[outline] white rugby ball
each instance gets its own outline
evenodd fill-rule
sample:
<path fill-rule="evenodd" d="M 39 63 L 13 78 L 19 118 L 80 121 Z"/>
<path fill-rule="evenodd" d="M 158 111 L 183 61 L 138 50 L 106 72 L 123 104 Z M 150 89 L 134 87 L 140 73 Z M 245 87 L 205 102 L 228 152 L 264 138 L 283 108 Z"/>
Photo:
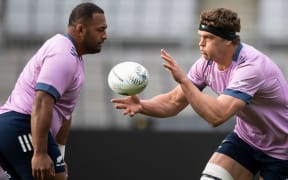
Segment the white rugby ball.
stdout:
<path fill-rule="evenodd" d="M 148 83 L 149 78 L 149 74 L 146 68 L 142 65 L 136 62 L 129 61 L 125 61 L 118 64 L 113 67 L 110 71 L 108 77 L 108 84 L 110 88 L 111 89 L 115 92 L 121 95 L 129 96 L 138 94 L 144 90 Z"/>

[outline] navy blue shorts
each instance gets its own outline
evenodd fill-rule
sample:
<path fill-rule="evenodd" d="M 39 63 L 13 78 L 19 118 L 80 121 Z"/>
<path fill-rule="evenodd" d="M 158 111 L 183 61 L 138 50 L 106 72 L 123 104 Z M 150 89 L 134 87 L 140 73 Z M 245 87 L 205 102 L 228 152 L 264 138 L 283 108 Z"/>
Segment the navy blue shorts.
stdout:
<path fill-rule="evenodd" d="M 12 111 L 6 113 L 0 114 L 0 165 L 13 180 L 29 180 L 33 179 L 32 174 L 31 160 L 33 155 L 33 151 L 32 142 L 30 120 L 30 115 L 26 115 Z M 54 139 L 51 133 L 49 131 L 48 140 L 48 153 L 54 163 L 55 173 L 65 172 L 65 165 L 57 144 Z"/>
<path fill-rule="evenodd" d="M 221 145 L 217 148 L 216 152 L 218 152 L 227 155 L 232 158 L 238 162 L 255 175 L 259 172 L 261 177 L 262 177 L 266 180 L 288 180 L 288 160 L 283 160 L 271 157 L 264 153 L 262 151 L 251 146 L 238 137 L 236 133 L 232 132 L 224 139 Z"/>

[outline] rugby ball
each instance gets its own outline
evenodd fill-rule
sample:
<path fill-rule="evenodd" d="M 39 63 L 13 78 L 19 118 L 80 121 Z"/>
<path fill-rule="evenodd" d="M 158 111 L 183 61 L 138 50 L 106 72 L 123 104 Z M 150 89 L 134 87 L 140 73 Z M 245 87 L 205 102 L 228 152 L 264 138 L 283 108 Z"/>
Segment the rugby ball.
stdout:
<path fill-rule="evenodd" d="M 136 62 L 130 61 L 126 61 L 115 65 L 110 71 L 108 77 L 108 84 L 111 90 L 118 94 L 128 96 L 130 96 L 138 94 L 144 90 L 148 83 L 149 79 L 149 74 L 146 68 L 142 65 Z"/>

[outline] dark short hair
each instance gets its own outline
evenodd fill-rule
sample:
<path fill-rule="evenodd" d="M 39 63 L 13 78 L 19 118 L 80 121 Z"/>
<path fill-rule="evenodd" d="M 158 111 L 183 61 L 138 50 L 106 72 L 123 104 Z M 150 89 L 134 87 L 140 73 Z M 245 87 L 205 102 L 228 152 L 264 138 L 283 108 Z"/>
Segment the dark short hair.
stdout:
<path fill-rule="evenodd" d="M 87 3 L 82 3 L 76 6 L 72 11 L 69 18 L 68 26 L 71 26 L 75 25 L 76 22 L 90 20 L 92 17 L 94 13 L 104 14 L 104 10 L 95 4 L 90 2 L 85 2 Z"/>
<path fill-rule="evenodd" d="M 214 8 L 216 9 L 206 10 L 208 11 L 203 11 L 200 16 L 200 25 L 202 25 L 218 29 L 217 31 L 221 30 L 225 35 L 230 34 L 228 39 L 232 41 L 234 44 L 238 44 L 240 40 L 240 36 L 235 33 L 239 33 L 241 29 L 240 18 L 239 18 L 237 13 L 229 9 L 225 8 Z M 232 37 L 232 39 L 230 35 L 234 35 Z M 223 36 L 219 36 L 222 37 L 223 39 Z"/>
<path fill-rule="evenodd" d="M 200 24 L 203 24 L 207 26 L 218 28 L 220 28 L 227 32 L 240 32 L 241 27 L 240 22 L 240 18 L 239 18 L 237 13 L 229 9 L 225 8 L 218 8 L 214 9 L 202 12 L 200 16 Z"/>

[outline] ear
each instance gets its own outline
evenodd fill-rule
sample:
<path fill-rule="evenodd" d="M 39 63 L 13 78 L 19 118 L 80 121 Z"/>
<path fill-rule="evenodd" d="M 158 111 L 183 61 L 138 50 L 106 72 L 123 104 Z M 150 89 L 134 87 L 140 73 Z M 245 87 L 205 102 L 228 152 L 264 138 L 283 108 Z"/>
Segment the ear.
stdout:
<path fill-rule="evenodd" d="M 225 40 L 225 44 L 228 46 L 233 45 L 233 42 L 229 40 Z"/>
<path fill-rule="evenodd" d="M 80 37 L 81 36 L 84 34 L 84 29 L 83 24 L 77 24 L 76 27 L 76 31 Z"/>

